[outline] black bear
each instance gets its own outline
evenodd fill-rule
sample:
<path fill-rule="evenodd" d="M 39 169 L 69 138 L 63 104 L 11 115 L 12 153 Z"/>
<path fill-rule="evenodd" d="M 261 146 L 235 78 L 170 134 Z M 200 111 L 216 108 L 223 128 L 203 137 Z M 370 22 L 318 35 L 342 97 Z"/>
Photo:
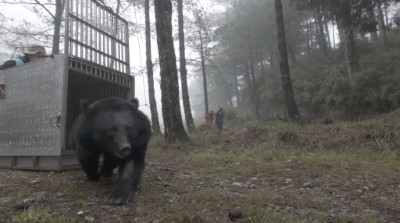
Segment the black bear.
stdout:
<path fill-rule="evenodd" d="M 119 165 L 119 178 L 115 187 L 109 198 L 109 203 L 116 205 L 120 205 L 131 201 L 135 192 L 145 165 L 145 158 L 148 142 L 151 136 L 151 128 L 149 119 L 142 112 L 138 110 L 138 100 L 134 99 L 129 102 L 123 99 L 117 98 L 111 98 L 97 101 L 90 105 L 86 100 L 80 100 L 81 114 L 73 125 L 71 136 L 72 138 L 72 144 L 77 153 L 78 160 L 89 181 L 98 181 L 101 176 L 106 177 L 110 177 L 114 169 Z M 103 154 L 103 164 L 99 172 L 99 158 Z"/>

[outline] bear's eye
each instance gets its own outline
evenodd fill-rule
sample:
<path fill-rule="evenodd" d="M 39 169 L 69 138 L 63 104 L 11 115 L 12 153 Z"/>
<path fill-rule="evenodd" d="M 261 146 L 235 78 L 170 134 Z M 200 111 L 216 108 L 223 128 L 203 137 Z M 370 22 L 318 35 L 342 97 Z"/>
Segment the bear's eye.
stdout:
<path fill-rule="evenodd" d="M 114 136 L 116 134 L 117 130 L 116 128 L 110 128 L 106 131 L 106 135 L 110 136 Z"/>

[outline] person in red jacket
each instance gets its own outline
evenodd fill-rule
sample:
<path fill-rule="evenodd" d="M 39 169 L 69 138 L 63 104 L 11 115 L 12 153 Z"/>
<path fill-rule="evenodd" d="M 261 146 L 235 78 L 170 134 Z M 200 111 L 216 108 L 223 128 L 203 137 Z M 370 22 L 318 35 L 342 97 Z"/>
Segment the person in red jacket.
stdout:
<path fill-rule="evenodd" d="M 209 127 L 213 126 L 212 125 L 212 123 L 214 119 L 214 113 L 212 109 L 210 112 L 205 115 L 205 125 Z"/>

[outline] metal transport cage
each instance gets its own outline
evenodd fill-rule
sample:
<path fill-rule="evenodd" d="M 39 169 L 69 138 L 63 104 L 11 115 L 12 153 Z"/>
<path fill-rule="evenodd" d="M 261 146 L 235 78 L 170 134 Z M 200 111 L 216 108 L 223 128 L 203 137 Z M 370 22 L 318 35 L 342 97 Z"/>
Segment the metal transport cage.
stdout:
<path fill-rule="evenodd" d="M 128 28 L 128 23 L 109 9 L 93 0 L 70 0 L 66 2 L 65 28 L 65 53 L 56 55 L 34 62 L 0 71 L 0 82 L 6 83 L 6 98 L 0 100 L 0 168 L 47 170 L 64 170 L 78 167 L 75 153 L 71 147 L 69 139 L 72 124 L 79 114 L 79 99 L 86 99 L 90 102 L 100 99 L 111 97 L 132 98 L 134 94 L 134 79 L 130 74 Z"/>

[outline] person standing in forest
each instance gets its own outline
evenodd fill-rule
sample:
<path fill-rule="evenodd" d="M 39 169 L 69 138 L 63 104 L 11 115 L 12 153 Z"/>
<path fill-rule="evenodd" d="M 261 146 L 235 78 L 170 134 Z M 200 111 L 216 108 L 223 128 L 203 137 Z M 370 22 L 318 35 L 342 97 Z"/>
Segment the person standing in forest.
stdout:
<path fill-rule="evenodd" d="M 214 121 L 214 111 L 212 110 L 208 113 L 206 113 L 205 118 L 205 126 L 210 127 L 212 126 L 212 122 Z"/>
<path fill-rule="evenodd" d="M 220 132 L 222 132 L 223 124 L 223 120 L 224 114 L 223 107 L 222 107 L 216 112 L 215 117 L 215 121 L 216 125 Z"/>

